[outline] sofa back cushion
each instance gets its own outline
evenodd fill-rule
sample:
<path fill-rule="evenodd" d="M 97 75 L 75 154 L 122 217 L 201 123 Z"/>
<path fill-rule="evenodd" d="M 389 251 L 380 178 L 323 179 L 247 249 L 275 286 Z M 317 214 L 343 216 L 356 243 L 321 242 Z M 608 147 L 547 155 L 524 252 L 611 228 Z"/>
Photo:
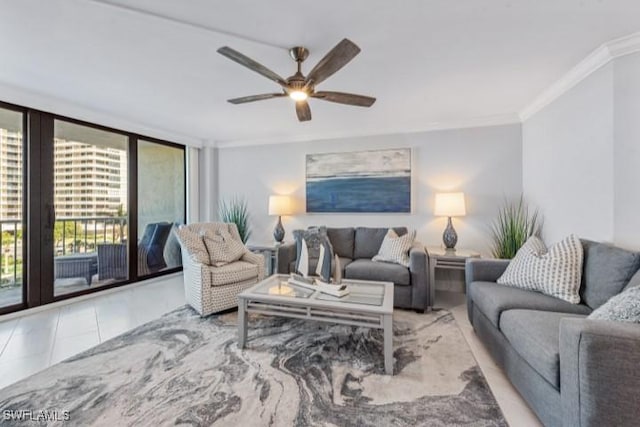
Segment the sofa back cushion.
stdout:
<path fill-rule="evenodd" d="M 378 253 L 383 240 L 389 229 L 390 228 L 381 228 L 359 227 L 355 229 L 355 238 L 353 259 L 371 259 Z M 407 227 L 394 227 L 393 230 L 398 234 L 396 235 L 401 236 L 407 233 Z"/>
<path fill-rule="evenodd" d="M 583 240 L 584 256 L 584 268 L 583 279 L 580 293 L 582 301 L 594 310 L 622 291 L 640 267 L 640 253 L 634 252 L 610 245 L 593 241 Z"/>
<path fill-rule="evenodd" d="M 640 270 L 638 270 L 632 277 L 626 286 L 625 285 L 624 291 L 636 287 L 640 287 Z"/>
<path fill-rule="evenodd" d="M 327 234 L 334 251 L 339 257 L 353 259 L 355 234 L 355 229 L 351 227 L 346 228 L 327 228 Z"/>

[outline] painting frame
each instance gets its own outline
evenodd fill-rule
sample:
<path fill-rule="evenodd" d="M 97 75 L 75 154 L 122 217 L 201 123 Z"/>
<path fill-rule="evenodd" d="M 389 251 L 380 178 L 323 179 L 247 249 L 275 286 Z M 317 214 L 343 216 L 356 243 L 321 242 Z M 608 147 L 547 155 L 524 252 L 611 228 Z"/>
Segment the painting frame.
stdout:
<path fill-rule="evenodd" d="M 411 213 L 412 201 L 412 148 L 390 148 L 342 152 L 332 152 L 305 154 L 305 179 L 306 213 Z"/>

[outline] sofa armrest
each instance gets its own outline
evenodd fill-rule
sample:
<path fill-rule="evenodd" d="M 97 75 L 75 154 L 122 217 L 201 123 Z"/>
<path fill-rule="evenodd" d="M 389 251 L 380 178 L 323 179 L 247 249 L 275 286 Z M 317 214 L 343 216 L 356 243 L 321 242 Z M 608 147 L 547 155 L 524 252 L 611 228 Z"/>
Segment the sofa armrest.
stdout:
<path fill-rule="evenodd" d="M 412 295 L 411 302 L 413 309 L 422 311 L 433 305 L 430 299 L 430 290 L 428 260 L 428 256 L 423 244 L 416 241 L 410 250 L 409 255 L 410 260 L 409 267 L 411 279 L 411 291 Z"/>
<path fill-rule="evenodd" d="M 264 280 L 265 275 L 265 259 L 263 255 L 253 253 L 247 250 L 240 260 L 242 260 L 258 266 L 258 281 Z"/>
<path fill-rule="evenodd" d="M 563 425 L 582 426 L 616 425 L 621 426 L 636 425 L 640 416 L 640 406 L 638 402 L 638 391 L 640 387 L 640 325 L 631 323 L 567 318 L 560 321 L 560 366 Z"/>
<path fill-rule="evenodd" d="M 466 260 L 465 269 L 465 279 L 468 290 L 470 283 L 477 281 L 495 282 L 503 274 L 510 262 L 510 260 L 498 259 L 490 259 L 470 258 Z"/>
<path fill-rule="evenodd" d="M 297 256 L 296 244 L 294 241 L 289 243 L 283 244 L 277 247 L 277 273 L 282 274 L 287 274 L 291 273 L 290 268 L 290 263 L 296 260 Z"/>

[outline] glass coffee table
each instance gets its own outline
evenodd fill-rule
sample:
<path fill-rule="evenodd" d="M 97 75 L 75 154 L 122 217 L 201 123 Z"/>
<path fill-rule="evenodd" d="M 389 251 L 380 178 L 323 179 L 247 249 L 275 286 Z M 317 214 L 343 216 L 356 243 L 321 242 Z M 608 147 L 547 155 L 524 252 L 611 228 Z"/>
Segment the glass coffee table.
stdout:
<path fill-rule="evenodd" d="M 248 314 L 253 313 L 300 319 L 305 319 L 347 325 L 382 329 L 384 338 L 384 353 L 385 373 L 393 375 L 392 321 L 393 313 L 393 283 L 355 280 L 343 280 L 351 293 L 343 297 L 336 297 L 287 282 L 289 275 L 273 275 L 239 294 L 238 328 L 240 349 L 245 347 L 247 336 Z"/>

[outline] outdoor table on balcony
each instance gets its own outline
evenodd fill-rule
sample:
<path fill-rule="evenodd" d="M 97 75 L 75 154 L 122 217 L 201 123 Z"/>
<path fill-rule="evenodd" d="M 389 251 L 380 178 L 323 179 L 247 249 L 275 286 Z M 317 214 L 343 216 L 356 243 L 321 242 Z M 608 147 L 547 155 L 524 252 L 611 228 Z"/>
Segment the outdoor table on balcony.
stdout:
<path fill-rule="evenodd" d="M 54 275 L 55 279 L 77 278 L 80 277 L 85 278 L 88 286 L 91 285 L 93 275 L 97 273 L 97 253 L 82 253 L 56 257 L 54 260 Z"/>

